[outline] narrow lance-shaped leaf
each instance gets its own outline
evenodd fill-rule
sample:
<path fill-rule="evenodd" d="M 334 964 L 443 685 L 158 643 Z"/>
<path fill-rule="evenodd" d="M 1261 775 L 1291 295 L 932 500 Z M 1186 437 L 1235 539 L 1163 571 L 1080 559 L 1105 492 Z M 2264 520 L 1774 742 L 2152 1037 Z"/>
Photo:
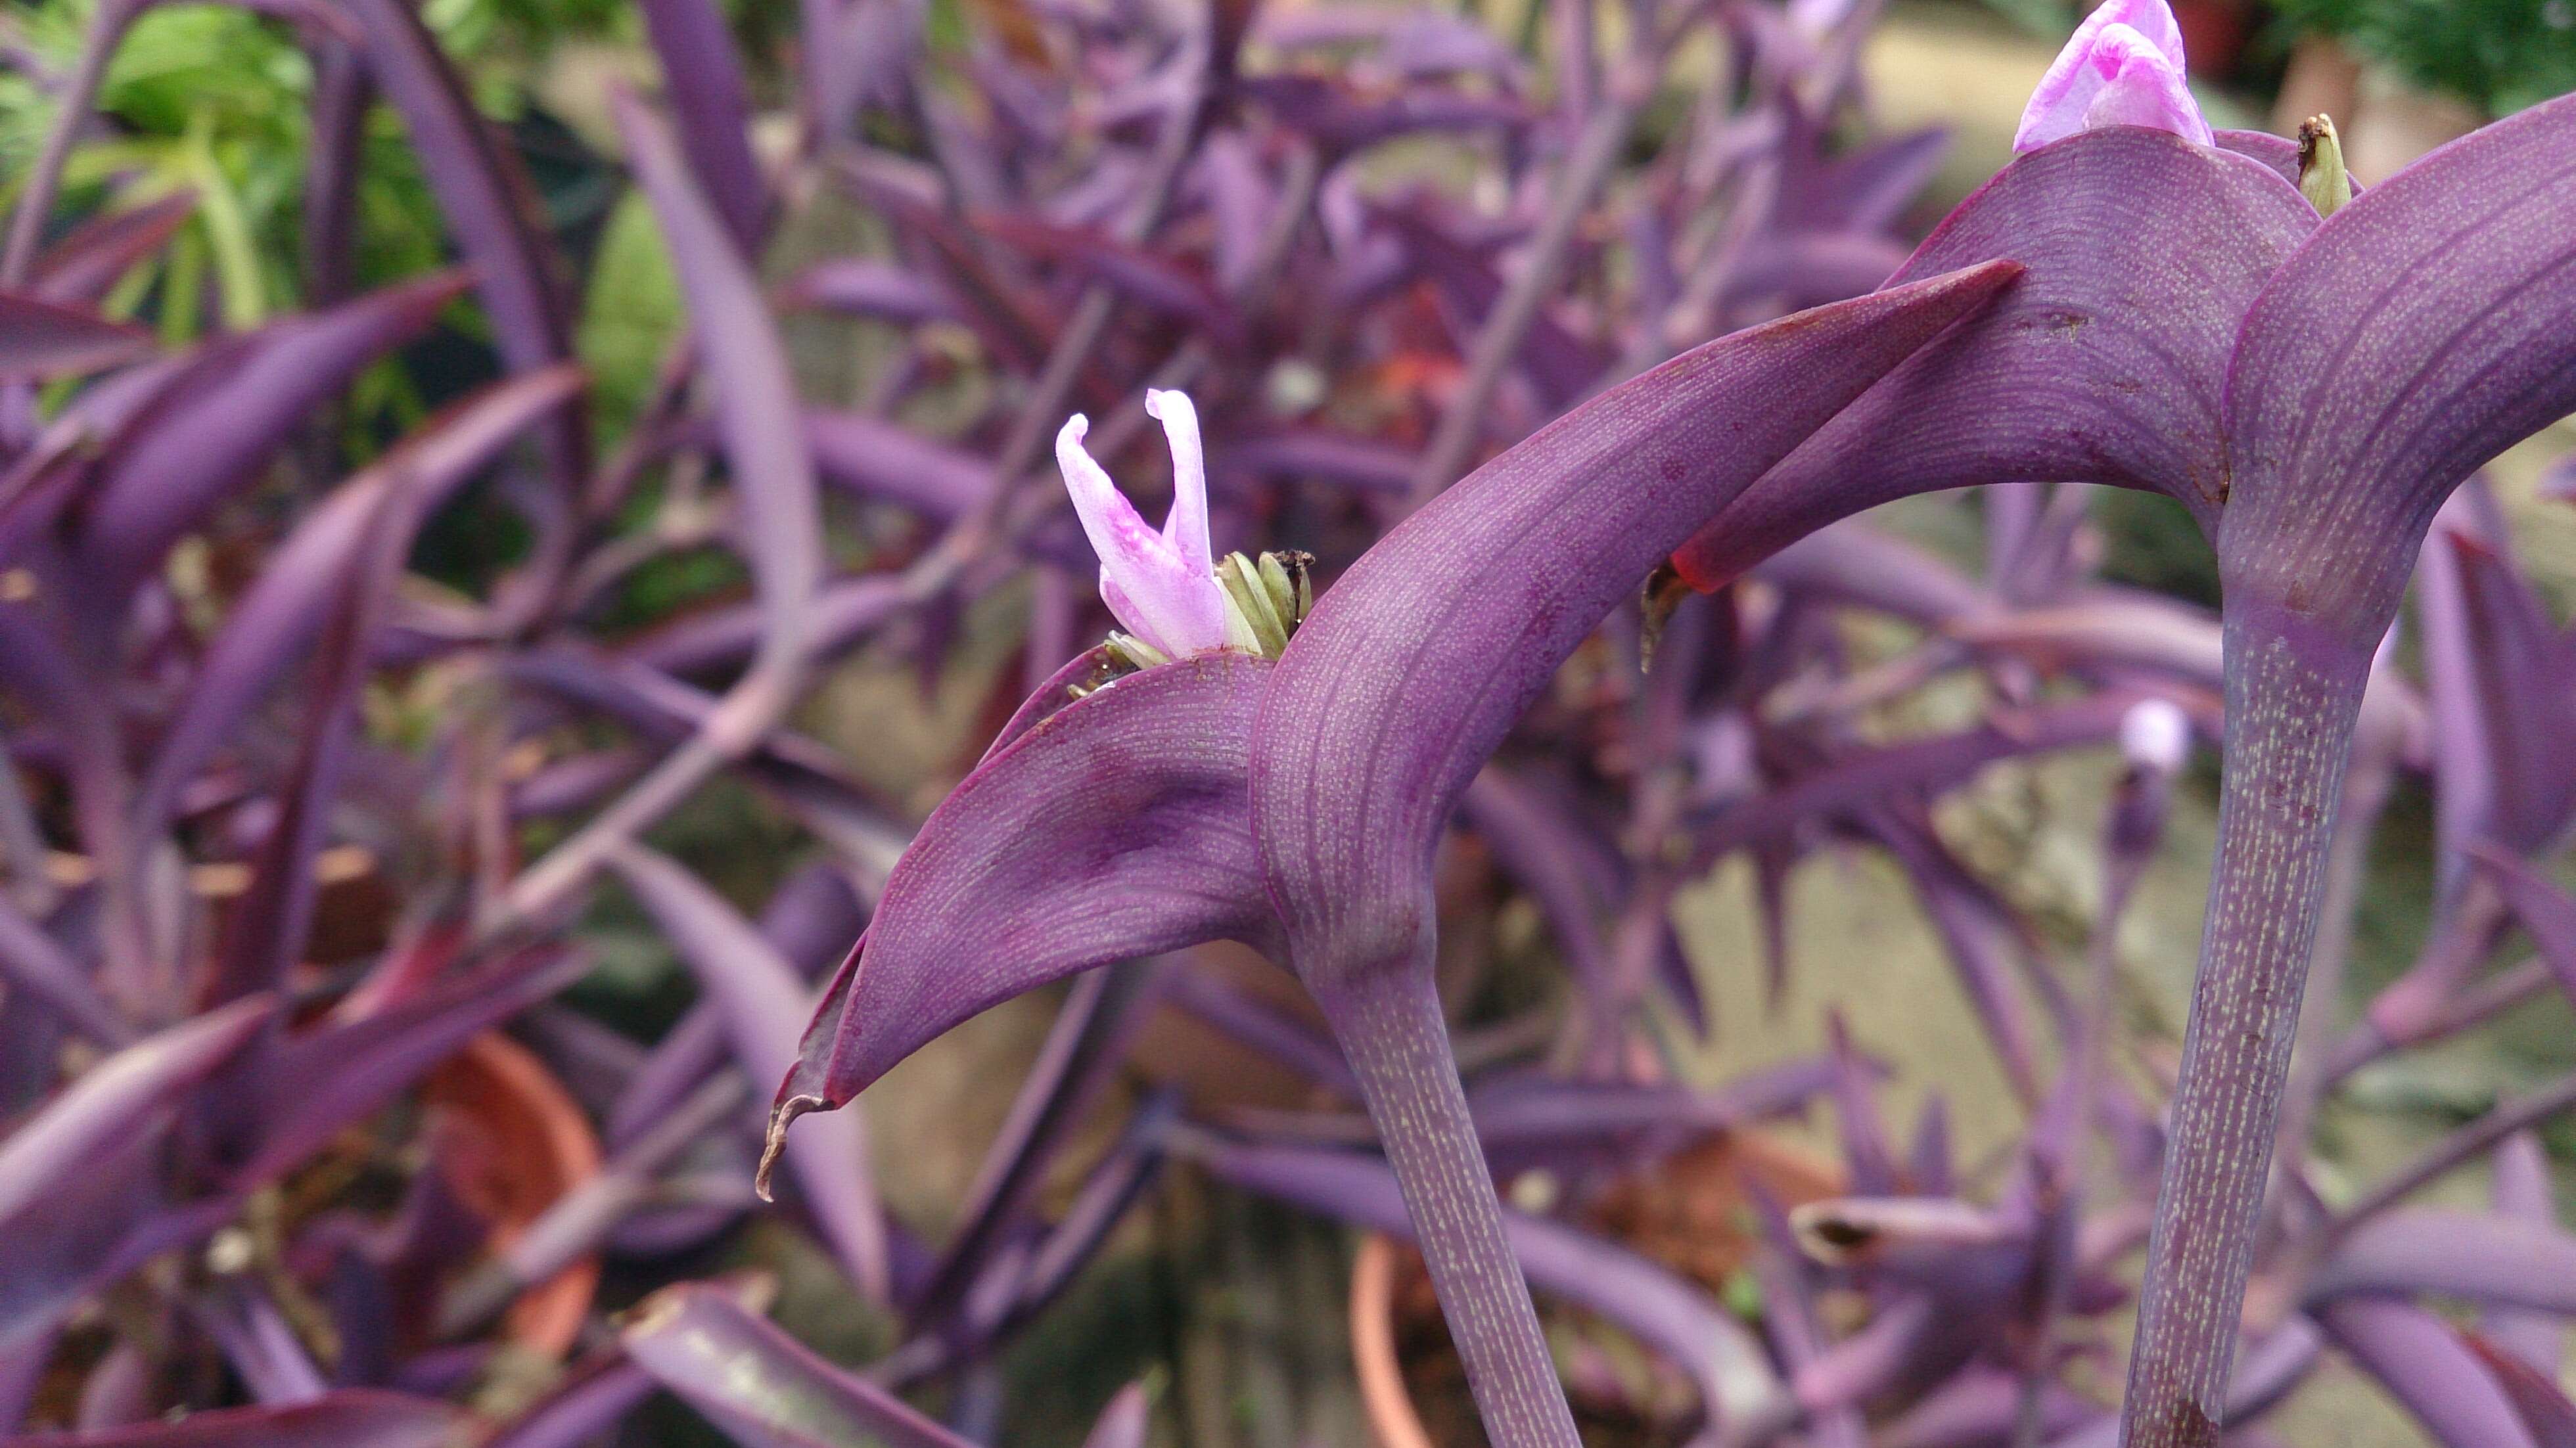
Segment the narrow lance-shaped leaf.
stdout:
<path fill-rule="evenodd" d="M 704 883 L 667 858 L 636 846 L 611 856 L 612 865 L 663 930 L 726 1021 L 736 1056 L 755 1081 L 785 1078 L 793 1063 L 800 1032 L 810 1013 L 811 995 L 796 971 L 756 929 Z M 861 1292 L 871 1301 L 883 1301 L 888 1288 L 884 1218 L 872 1184 L 864 1117 L 849 1112 L 789 1142 L 789 1158 L 819 1226 Z"/>
<path fill-rule="evenodd" d="M 208 1409 L 171 1420 L 81 1432 L 33 1435 L 10 1440 L 24 1448 L 446 1448 L 471 1431 L 471 1416 L 443 1401 L 374 1389 L 340 1389 L 305 1404 Z"/>
<path fill-rule="evenodd" d="M 235 1055 L 272 1016 L 274 1002 L 254 998 L 196 1017 L 105 1058 L 19 1126 L 0 1146 L 0 1343 L 45 1326 L 115 1253 L 127 1230 L 159 1203 L 148 1175 L 162 1129 L 190 1088 Z"/>
<path fill-rule="evenodd" d="M 2504 1391 L 2456 1329 L 2431 1312 L 2401 1301 L 2381 1298 L 2353 1298 L 2327 1307 L 2317 1317 L 2337 1345 L 2404 1405 L 2442 1448 L 2536 1448 L 2530 1433 Z"/>
<path fill-rule="evenodd" d="M 2473 849 L 2471 859 L 2496 888 L 2507 908 L 2531 937 L 2547 967 L 2570 1001 L 2576 1001 L 2576 899 L 2539 869 L 2499 850 Z"/>
<path fill-rule="evenodd" d="M 2154 131 L 2123 127 L 2080 134 L 2020 157 L 1948 216 L 1890 284 L 1903 283 L 1991 258 L 2011 258 L 2029 272 L 1996 306 L 1910 359 L 1700 529 L 1673 560 L 1694 586 L 1711 588 L 1821 525 L 1895 497 L 1970 484 L 2076 479 L 2149 489 L 2175 496 L 2207 526 L 2227 496 L 2229 460 L 2221 407 L 2230 347 L 2243 314 L 2267 280 L 2318 221 L 2296 190 L 2255 164 Z"/>
<path fill-rule="evenodd" d="M 617 98 L 618 121 L 640 184 L 653 205 L 700 338 L 703 377 L 713 395 L 716 417 L 742 512 L 744 541 L 766 617 L 763 661 L 773 668 L 802 653 L 803 619 L 822 572 L 816 489 L 796 410 L 796 387 L 762 294 L 735 240 L 694 184 L 666 127 L 622 92 Z"/>
<path fill-rule="evenodd" d="M 2549 1224 L 2436 1208 L 2410 1208 L 2381 1213 L 2355 1228 L 2305 1286 L 2308 1300 L 2321 1303 L 2373 1293 L 2429 1293 L 2562 1316 L 2576 1316 L 2576 1239 Z"/>
<path fill-rule="evenodd" d="M 1094 1097 L 1120 1067 L 1141 1004 L 1151 1000 L 1155 971 L 1145 964 L 1123 963 L 1075 982 L 977 1174 L 957 1228 L 907 1310 L 915 1320 L 952 1308 L 967 1290 L 974 1273 L 986 1266 L 1004 1232 L 1017 1223 L 1055 1154 Z"/>
<path fill-rule="evenodd" d="M 439 415 L 362 474 L 333 492 L 266 561 L 258 577 L 236 605 L 200 663 L 196 679 L 166 731 L 134 805 L 138 836 L 150 839 L 164 826 L 179 792 L 230 737 L 245 714 L 324 627 L 321 597 L 366 535 L 366 522 L 399 475 L 418 513 L 432 511 L 524 429 L 580 389 L 580 373 L 562 367 L 499 384 Z"/>
<path fill-rule="evenodd" d="M 102 317 L 81 307 L 18 291 L 0 291 L 0 382 L 40 381 L 95 372 L 150 353 L 154 344 L 150 335 L 138 328 Z"/>
<path fill-rule="evenodd" d="M 1139 1382 L 1122 1387 L 1103 1410 L 1083 1444 L 1083 1448 L 1145 1448 L 1151 1421 L 1149 1401 L 1143 1384 Z"/>
<path fill-rule="evenodd" d="M 128 271 L 164 246 L 193 212 L 197 198 L 192 191 L 181 190 L 131 209 L 102 214 L 77 226 L 39 257 L 27 285 L 31 292 L 52 302 L 97 306 Z"/>
<path fill-rule="evenodd" d="M 446 222 L 472 266 L 501 352 L 513 372 L 536 371 L 571 359 L 569 328 L 554 258 L 535 218 L 541 214 L 535 188 L 513 152 L 499 144 L 489 124 L 475 109 L 458 75 L 410 0 L 344 0 L 343 7 L 362 27 L 372 77 L 398 112 Z M 566 406 L 547 435 L 550 460 L 559 481 L 569 487 L 587 471 L 587 440 L 579 410 Z"/>
<path fill-rule="evenodd" d="M 1703 1393 L 1706 1407 L 1716 1425 L 1734 1429 L 1770 1418 L 1786 1406 L 1783 1388 L 1751 1334 L 1699 1290 L 1627 1248 L 1547 1219 L 1511 1212 L 1504 1219 L 1517 1260 L 1533 1284 L 1620 1325 L 1683 1371 Z M 1417 1218 L 1385 1165 L 1352 1153 L 1192 1138 L 1185 1153 L 1223 1180 L 1390 1235 L 1415 1238 Z"/>
<path fill-rule="evenodd" d="M 80 1031 L 107 1047 L 120 1047 L 133 1043 L 137 1031 L 102 996 L 88 973 L 48 934 L 7 899 L 0 899 L 0 971 L 13 991 L 23 991 L 44 1002 Z M 0 769 L 14 768 L 0 756 Z"/>
<path fill-rule="evenodd" d="M 716 1000 L 706 997 L 693 1006 L 638 1063 L 607 1114 L 604 1136 L 611 1147 L 620 1149 L 657 1124 L 710 1073 L 725 1066 L 729 1055 L 727 1014 Z M 808 982 L 825 974 L 845 956 L 848 943 L 864 929 L 868 911 L 838 869 L 818 862 L 791 874 L 764 906 L 757 925 L 764 940 Z M 754 1084 L 755 1092 L 772 1084 L 762 1079 Z"/>
<path fill-rule="evenodd" d="M 2548 1160 L 2538 1136 L 2528 1129 L 2508 1137 L 2492 1154 L 2493 1202 L 2497 1215 L 2540 1226 L 2554 1226 L 2556 1219 Z M 2482 1338 L 2501 1351 L 2510 1354 L 2548 1381 L 2556 1380 L 2563 1354 L 2561 1324 L 2549 1316 L 2510 1309 L 2490 1310 L 2481 1323 Z M 2554 1443 L 2544 1441 L 2542 1448 L 2569 1448 L 2576 1436 Z"/>
<path fill-rule="evenodd" d="M 812 469 L 798 426 L 795 386 L 784 349 L 748 263 L 692 179 L 678 147 L 663 124 L 621 89 L 612 93 L 612 108 L 640 184 L 660 225 L 696 331 L 701 376 L 712 398 L 734 491 L 739 540 L 761 608 L 759 643 L 750 668 L 698 722 L 692 734 L 624 795 L 514 881 L 494 917 L 519 919 L 553 910 L 613 851 L 680 801 L 717 769 L 755 749 L 801 693 L 812 635 L 809 613 L 822 573 L 821 524 Z"/>
<path fill-rule="evenodd" d="M 327 619 L 307 686 L 295 753 L 281 786 L 278 814 L 257 856 L 250 887 L 236 903 L 200 998 L 211 1004 L 276 987 L 302 953 L 319 891 L 312 860 L 322 846 L 358 715 L 359 693 L 367 678 L 377 623 L 410 548 L 420 518 L 411 478 L 397 468 L 378 492 L 332 588 L 316 601 Z"/>
<path fill-rule="evenodd" d="M 858 1444 L 883 1444 L 887 1448 L 973 1448 L 968 1443 L 865 1379 L 835 1367 L 718 1288 L 693 1283 L 667 1289 L 646 1300 L 630 1317 L 621 1338 L 628 1355 L 661 1383 L 703 1413 L 745 1448 L 845 1448 Z"/>
<path fill-rule="evenodd" d="M 1274 668 L 1250 657 L 1219 654 L 1148 670 L 1098 689 L 996 748 L 935 810 L 890 876 L 874 923 L 832 985 L 781 1088 L 770 1153 L 795 1114 L 842 1105 L 921 1044 L 994 1004 L 1081 969 L 1224 937 L 1266 942 L 1273 931 L 1246 818 L 1243 771 L 1253 715 Z"/>
<path fill-rule="evenodd" d="M 736 243 L 746 254 L 757 255 L 764 230 L 761 173 L 749 143 L 750 102 L 741 63 L 722 9 L 710 0 L 641 0 L 647 36 L 662 64 L 663 80 L 690 167 Z"/>
<path fill-rule="evenodd" d="M 98 464 L 99 476 L 82 517 L 79 584 L 87 596 L 111 600 L 157 565 L 164 552 L 217 502 L 241 486 L 293 436 L 316 404 L 339 393 L 362 368 L 422 332 L 467 283 L 464 275 L 449 273 L 372 293 L 327 312 L 285 319 L 238 343 L 214 343 L 197 369 L 118 437 Z"/>
<path fill-rule="evenodd" d="M 2463 1341 L 2492 1375 L 2528 1429 L 2537 1448 L 2576 1448 L 2576 1404 L 2559 1384 L 2554 1371 L 2541 1369 L 2481 1334 L 2462 1331 Z"/>
<path fill-rule="evenodd" d="M 2576 761 L 2569 760 L 2562 731 L 2568 719 L 2576 719 L 2576 639 L 2555 629 L 2545 606 L 2502 548 L 2456 533 L 2446 540 L 2456 558 L 2464 620 L 2471 646 L 2469 663 L 2483 758 L 2491 773 L 2490 818 L 2480 822 L 2496 844 L 2527 852 L 2541 851 L 2559 839 L 2576 810 Z"/>
<path fill-rule="evenodd" d="M 1561 662 L 1674 544 L 1908 354 L 2010 285 L 2020 267 L 1995 263 L 1810 313 L 1712 343 L 1595 399 L 1478 470 L 1387 536 L 1325 593 L 1285 653 L 1263 709 L 1252 774 L 1255 818 L 1266 873 L 1285 918 L 1299 971 L 1320 991 L 1336 972 L 1417 959 L 1430 933 L 1426 902 L 1430 850 L 1460 791 Z"/>
<path fill-rule="evenodd" d="M 305 296 L 309 304 L 335 304 L 352 290 L 356 268 L 357 212 L 368 116 L 377 91 L 363 53 L 354 40 L 322 35 L 308 43 L 314 74 L 301 214 Z"/>

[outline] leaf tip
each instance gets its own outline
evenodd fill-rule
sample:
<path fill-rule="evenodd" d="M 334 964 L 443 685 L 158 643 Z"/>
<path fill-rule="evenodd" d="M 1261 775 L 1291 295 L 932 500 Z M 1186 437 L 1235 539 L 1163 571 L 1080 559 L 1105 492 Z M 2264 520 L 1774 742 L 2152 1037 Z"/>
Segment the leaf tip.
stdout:
<path fill-rule="evenodd" d="M 767 1127 L 762 1154 L 755 1173 L 754 1191 L 763 1202 L 773 1202 L 772 1177 L 775 1165 L 783 1150 L 787 1131 L 796 1119 L 809 1112 L 830 1108 L 824 1098 L 808 1095 L 796 1095 L 784 1098 L 774 1106 Z"/>

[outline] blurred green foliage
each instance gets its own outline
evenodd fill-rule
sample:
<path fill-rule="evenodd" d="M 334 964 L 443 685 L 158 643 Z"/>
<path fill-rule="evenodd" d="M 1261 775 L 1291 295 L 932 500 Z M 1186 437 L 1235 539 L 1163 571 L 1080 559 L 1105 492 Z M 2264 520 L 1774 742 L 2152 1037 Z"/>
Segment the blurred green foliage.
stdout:
<path fill-rule="evenodd" d="M 2500 115 L 2576 89 L 2576 0 L 2276 0 L 2287 22 L 2303 30 L 2321 30 L 2344 39 L 2363 53 L 2391 64 L 2416 85 L 2457 96 Z"/>
<path fill-rule="evenodd" d="M 193 187 L 200 206 L 164 260 L 137 272 L 112 300 L 112 309 L 129 316 L 145 309 L 172 341 L 192 337 L 209 317 L 238 329 L 299 301 L 300 219 L 315 68 L 290 24 L 224 6 L 183 4 L 152 7 L 134 23 L 113 55 L 99 97 L 106 124 L 78 146 L 65 173 L 65 212 L 90 215 L 109 194 L 125 206 Z M 499 122 L 525 118 L 549 48 L 566 38 L 626 39 L 640 25 L 626 0 L 428 0 L 422 16 L 470 80 L 478 106 Z M 358 276 L 363 284 L 416 274 L 439 263 L 443 231 L 397 117 L 380 105 L 369 116 L 358 200 Z M 54 119 L 56 100 L 34 77 L 16 69 L 0 73 L 0 172 L 12 201 Z M 38 0 L 14 8 L 8 22 L 22 51 L 66 77 L 76 64 L 90 24 L 93 0 Z"/>

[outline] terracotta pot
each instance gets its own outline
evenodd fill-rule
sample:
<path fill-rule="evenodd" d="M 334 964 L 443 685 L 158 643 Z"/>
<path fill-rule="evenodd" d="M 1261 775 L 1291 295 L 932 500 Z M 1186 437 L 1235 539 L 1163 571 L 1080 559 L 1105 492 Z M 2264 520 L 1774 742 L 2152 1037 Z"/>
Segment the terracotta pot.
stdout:
<path fill-rule="evenodd" d="M 566 1089 L 533 1053 L 502 1035 L 489 1033 L 475 1038 L 427 1079 L 424 1100 L 444 1116 L 436 1165 L 458 1199 L 489 1222 L 493 1247 L 506 1247 L 564 1193 L 598 1173 L 601 1152 L 589 1122 Z M 549 1357 L 559 1357 L 573 1346 L 595 1295 L 601 1267 L 593 1255 L 519 1294 L 503 1321 L 510 1340 Z"/>

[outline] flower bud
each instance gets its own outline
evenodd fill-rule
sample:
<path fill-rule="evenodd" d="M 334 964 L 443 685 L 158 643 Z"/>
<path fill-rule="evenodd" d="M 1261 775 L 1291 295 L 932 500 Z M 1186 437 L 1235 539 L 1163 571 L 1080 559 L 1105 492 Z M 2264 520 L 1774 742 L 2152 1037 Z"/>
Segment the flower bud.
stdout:
<path fill-rule="evenodd" d="M 2352 200 L 2352 188 L 2336 128 L 2330 117 L 2321 113 L 2306 120 L 2298 131 L 2299 189 L 2322 217 L 2329 217 Z"/>

